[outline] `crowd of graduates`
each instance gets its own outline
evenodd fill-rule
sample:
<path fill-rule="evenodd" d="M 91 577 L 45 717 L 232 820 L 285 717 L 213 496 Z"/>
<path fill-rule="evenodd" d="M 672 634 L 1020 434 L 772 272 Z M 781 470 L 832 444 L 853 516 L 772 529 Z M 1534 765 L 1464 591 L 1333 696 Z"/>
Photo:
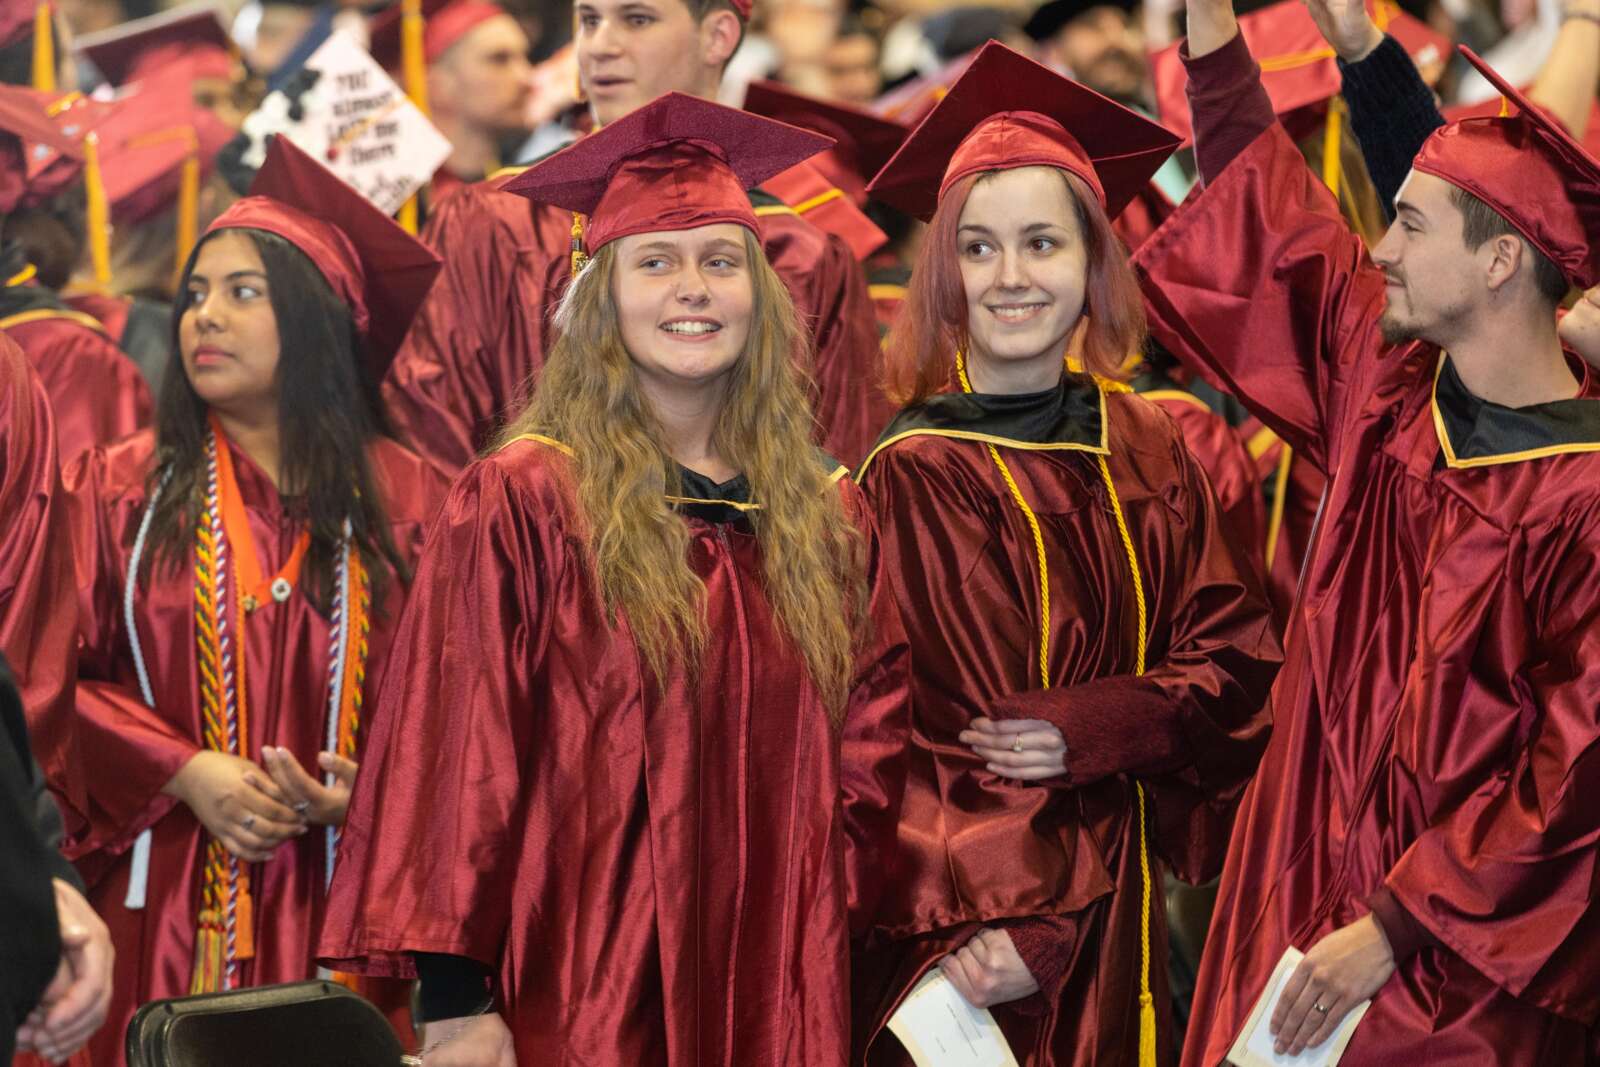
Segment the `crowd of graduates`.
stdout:
<path fill-rule="evenodd" d="M 0 0 L 0 947 L 0 1060 L 118 1067 L 132 1015 L 151 1001 L 331 977 L 372 1002 L 426 1067 L 910 1065 L 889 1020 L 931 974 L 992 1016 L 1022 1067 L 1227 1063 L 1289 949 L 1303 953 L 1262 1021 L 1280 1056 L 1339 1045 L 1343 1063 L 1600 1064 L 1600 314 L 1600 0 L 1186 0 L 1050 0 L 1035 9 L 904 0 L 423 0 L 151 5 L 149 0 Z M 449 146 L 392 214 L 349 183 L 296 129 L 317 98 L 312 58 L 335 36 L 366 49 Z"/>

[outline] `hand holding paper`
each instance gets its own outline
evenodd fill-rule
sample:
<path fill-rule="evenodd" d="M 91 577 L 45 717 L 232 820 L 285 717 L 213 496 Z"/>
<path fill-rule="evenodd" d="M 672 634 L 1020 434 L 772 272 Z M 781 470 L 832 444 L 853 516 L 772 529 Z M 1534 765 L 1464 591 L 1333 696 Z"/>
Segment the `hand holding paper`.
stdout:
<path fill-rule="evenodd" d="M 1291 946 L 1280 960 L 1247 1022 L 1228 1054 L 1228 1062 L 1238 1067 L 1336 1067 L 1356 1028 L 1370 1005 L 1369 998 L 1345 1006 L 1337 1016 L 1331 1007 L 1327 1015 L 1332 1019 L 1330 1037 L 1313 1046 L 1280 1047 L 1280 1041 L 1273 1033 L 1272 1020 L 1280 1010 L 1288 1012 L 1284 1005 L 1295 1003 L 1306 987 L 1302 984 L 1296 997 L 1287 997 L 1290 979 L 1309 958 Z M 1312 1009 L 1311 1014 L 1321 1020 L 1322 1014 Z"/>
<path fill-rule="evenodd" d="M 888 1021 L 888 1027 L 906 1048 L 917 1067 L 1019 1067 L 991 1012 L 968 1004 L 939 970 L 932 970 L 914 987 Z"/>

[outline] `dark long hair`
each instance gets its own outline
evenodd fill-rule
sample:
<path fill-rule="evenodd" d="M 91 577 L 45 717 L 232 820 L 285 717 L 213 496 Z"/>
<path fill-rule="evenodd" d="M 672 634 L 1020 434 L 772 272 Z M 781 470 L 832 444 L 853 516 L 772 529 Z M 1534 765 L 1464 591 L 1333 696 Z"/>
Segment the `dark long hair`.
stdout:
<path fill-rule="evenodd" d="M 280 357 L 276 373 L 281 463 L 280 478 L 286 505 L 308 523 L 312 538 L 302 571 L 305 590 L 325 610 L 332 600 L 344 521 L 349 518 L 355 545 L 367 561 L 376 605 L 385 578 L 377 558 L 385 558 L 404 583 L 410 575 L 391 538 L 383 501 L 368 461 L 367 443 L 386 431 L 376 385 L 362 356 L 364 343 L 356 331 L 349 311 L 304 253 L 283 238 L 257 229 L 239 228 L 257 247 L 265 268 L 280 341 Z M 193 388 L 183 368 L 177 335 L 187 302 L 188 282 L 204 239 L 197 243 L 185 266 L 172 316 L 171 356 L 159 400 L 157 415 L 158 463 L 151 475 L 150 491 L 167 478 L 151 523 L 152 556 L 177 567 L 185 563 L 204 498 L 208 407 Z"/>

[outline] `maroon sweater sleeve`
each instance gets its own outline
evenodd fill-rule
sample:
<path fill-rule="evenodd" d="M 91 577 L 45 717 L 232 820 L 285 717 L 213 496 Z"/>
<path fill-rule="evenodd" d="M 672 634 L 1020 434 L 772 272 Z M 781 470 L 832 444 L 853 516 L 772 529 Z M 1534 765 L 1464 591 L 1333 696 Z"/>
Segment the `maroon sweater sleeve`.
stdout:
<path fill-rule="evenodd" d="M 1072 917 L 1061 915 L 1043 915 L 1002 921 L 997 924 L 1009 935 L 1018 954 L 1039 987 L 1039 992 L 1014 1003 L 1011 1007 L 1024 1014 L 1039 1015 L 1054 1009 L 1058 991 L 1075 948 L 1077 924 Z"/>
<path fill-rule="evenodd" d="M 1199 58 L 1190 58 L 1185 40 L 1179 52 L 1187 73 L 1187 93 L 1192 117 L 1196 162 L 1202 184 L 1208 184 L 1241 152 L 1275 121 L 1274 109 L 1261 83 L 1260 69 L 1250 53 L 1242 34 L 1237 34 L 1227 44 Z"/>

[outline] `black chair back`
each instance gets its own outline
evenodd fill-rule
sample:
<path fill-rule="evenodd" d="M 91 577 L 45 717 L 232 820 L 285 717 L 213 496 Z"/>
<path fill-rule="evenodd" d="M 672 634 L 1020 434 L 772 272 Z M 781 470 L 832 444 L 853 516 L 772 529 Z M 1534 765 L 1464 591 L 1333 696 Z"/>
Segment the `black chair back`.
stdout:
<path fill-rule="evenodd" d="M 129 1067 L 399 1067 L 403 1051 L 392 1027 L 377 1008 L 347 988 L 331 981 L 309 981 L 150 1002 L 139 1009 L 129 1026 L 126 1045 Z"/>

